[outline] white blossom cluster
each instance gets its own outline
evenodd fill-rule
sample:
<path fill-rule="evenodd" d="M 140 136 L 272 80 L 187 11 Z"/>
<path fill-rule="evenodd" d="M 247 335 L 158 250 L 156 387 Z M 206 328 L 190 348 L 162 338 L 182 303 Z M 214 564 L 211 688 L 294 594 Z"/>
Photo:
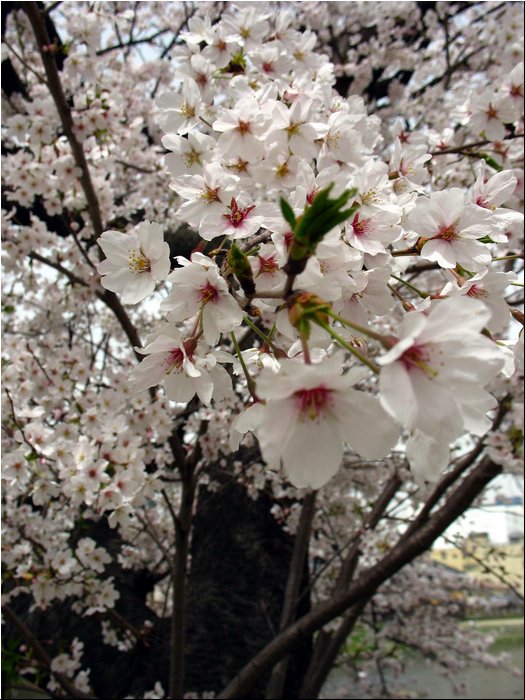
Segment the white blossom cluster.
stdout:
<path fill-rule="evenodd" d="M 206 18 L 191 18 L 177 59 L 173 88 L 157 98 L 171 188 L 182 199 L 176 214 L 212 245 L 188 258 L 177 256 L 175 269 L 168 275 L 169 251 L 162 246 L 158 224 L 142 223 L 138 238 L 109 230 L 99 240 L 108 259 L 98 266 L 103 285 L 133 303 L 147 294 L 158 280 L 166 279 L 171 289 L 159 306 L 166 320 L 143 351 L 148 356 L 131 374 L 131 385 L 142 390 L 164 382 L 168 398 L 183 403 L 197 395 L 204 404 L 220 401 L 232 392 L 226 368 L 234 359 L 217 344 L 258 318 L 264 353 L 251 349 L 240 355 L 253 403 L 233 425 L 233 448 L 247 430 L 256 433 L 265 463 L 278 470 L 280 463 L 295 486 L 319 488 L 338 470 L 346 443 L 364 458 L 377 459 L 387 455 L 405 430 L 407 455 L 417 480 L 436 481 L 449 461 L 449 445 L 468 431 L 481 436 L 491 427 L 487 414 L 497 403 L 486 389 L 505 365 L 508 376 L 515 372 L 495 337 L 485 337 L 481 332 L 504 333 L 512 317 L 502 294 L 519 279 L 493 262 L 504 255 L 523 226 L 523 214 L 501 206 L 511 199 L 519 183 L 512 169 L 491 173 L 483 159 L 470 188 L 433 186 L 428 168 L 433 153 L 428 138 L 401 139 L 395 128 L 384 145 L 378 116 L 368 116 L 363 99 L 355 95 L 345 99 L 332 93 L 333 65 L 314 50 L 315 42 L 292 29 L 290 14 L 277 14 L 274 26 L 267 11 L 247 6 L 213 24 Z M 289 272 L 295 231 L 277 205 L 282 197 L 299 221 L 326 186 L 339 194 L 350 191 L 354 206 L 345 223 L 336 223 L 315 247 L 297 274 Z M 478 104 L 470 96 L 464 104 L 471 133 L 497 141 L 522 117 L 523 63 L 515 65 L 504 84 Z M 356 369 L 341 375 L 346 363 L 332 341 L 345 348 L 362 341 L 379 377 L 379 399 L 350 388 L 366 376 Z M 403 275 L 412 256 L 443 271 L 429 291 L 401 282 L 418 293 L 417 302 L 404 301 L 401 291 L 392 294 L 392 283 Z M 327 316 L 306 339 L 292 319 L 290 296 L 295 291 L 330 308 Z M 230 260 L 220 254 L 234 246 L 241 251 L 251 286 L 248 292 Z M 384 334 L 390 318 L 396 320 L 397 334 Z M 363 337 L 376 341 L 366 348 Z M 388 352 L 379 355 L 377 344 Z"/>
<path fill-rule="evenodd" d="M 101 618 L 101 642 L 125 651 L 137 641 L 110 616 L 123 600 L 114 568 L 130 573 L 148 568 L 160 578 L 147 603 L 159 620 L 173 613 L 168 550 L 175 536 L 172 512 L 181 506 L 181 484 L 171 445 L 176 434 L 186 457 L 195 459 L 197 483 L 221 497 L 217 468 L 255 500 L 263 492 L 272 493 L 274 519 L 289 534 L 297 532 L 304 488 L 319 489 L 310 543 L 312 587 L 318 601 L 332 596 L 342 556 L 355 541 L 361 542 L 360 572 L 389 552 L 408 506 L 415 512 L 432 484 L 473 445 L 511 473 L 521 473 L 523 461 L 523 331 L 519 335 L 523 232 L 523 13 L 519 3 L 464 3 L 455 16 L 440 3 L 420 16 L 412 3 L 231 3 L 137 3 L 135 20 L 128 3 L 63 3 L 50 11 L 67 40 L 60 75 L 77 139 L 85 155 L 105 232 L 97 236 L 77 163 L 47 84 L 31 27 L 23 10 L 8 15 L 3 52 L 27 82 L 28 95 L 16 93 L 3 100 L 3 176 L 2 519 L 3 603 L 42 610 L 67 603 L 78 615 Z M 382 630 L 373 633 L 376 652 L 361 658 L 363 696 L 377 697 L 374 670 L 395 637 L 458 669 L 466 655 L 486 661 L 482 640 L 455 628 L 453 583 L 418 560 L 382 589 L 374 601 Z M 330 201 L 348 197 L 338 210 L 352 210 L 304 252 L 302 271 L 294 272 L 300 224 L 328 189 Z M 82 641 L 52 657 L 52 672 L 66 675 L 81 692 L 90 692 L 90 671 L 81 667 Z M 394 470 L 405 482 L 386 519 L 370 530 L 365 516 Z M 107 521 L 119 540 L 119 551 L 99 544 L 90 528 Z M 367 92 L 379 65 L 388 87 L 384 95 Z M 183 255 L 179 247 L 188 228 L 199 234 L 196 249 Z M 165 697 L 161 682 L 144 687 L 143 697 Z M 24 662 L 31 679 L 37 673 L 30 652 Z M 151 625 L 148 615 L 136 624 L 141 636 Z M 135 45 L 118 45 L 133 30 Z M 367 607 L 366 624 L 373 627 L 373 611 Z"/>

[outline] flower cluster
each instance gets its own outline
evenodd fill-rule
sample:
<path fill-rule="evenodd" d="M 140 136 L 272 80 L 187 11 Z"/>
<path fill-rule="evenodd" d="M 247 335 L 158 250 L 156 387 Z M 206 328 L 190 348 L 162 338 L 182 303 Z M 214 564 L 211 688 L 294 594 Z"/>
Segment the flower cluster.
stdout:
<path fill-rule="evenodd" d="M 143 389 L 164 381 L 169 399 L 185 403 L 196 394 L 206 404 L 227 397 L 229 384 L 223 364 L 231 362 L 229 339 L 231 335 L 254 404 L 235 423 L 232 445 L 238 445 L 238 433 L 255 432 L 266 464 L 277 470 L 281 464 L 294 486 L 319 488 L 336 472 L 342 460 L 344 443 L 368 460 L 384 457 L 395 445 L 403 427 L 407 431 L 406 454 L 418 479 L 436 481 L 448 463 L 449 445 L 467 432 L 480 436 L 491 426 L 487 415 L 497 403 L 485 389 L 505 364 L 502 348 L 483 335 L 484 329 L 503 332 L 511 317 L 501 294 L 517 277 L 492 268 L 494 256 L 506 250 L 509 225 L 522 226 L 523 216 L 500 207 L 515 191 L 518 181 L 512 171 L 500 171 L 487 180 L 483 166 L 470 194 L 461 187 L 433 189 L 428 165 L 432 155 L 428 140 L 403 137 L 393 128 L 390 158 L 383 160 L 379 119 L 368 116 L 362 98 L 337 99 L 325 86 L 334 80 L 331 63 L 310 51 L 296 31 L 273 32 L 268 15 L 244 8 L 213 26 L 190 20 L 178 74 L 178 88 L 160 94 L 157 101 L 171 189 L 182 199 L 177 211 L 180 220 L 197 229 L 204 242 L 214 242 L 187 258 L 179 256 L 167 280 L 172 290 L 160 305 L 171 325 L 141 351 L 149 355 L 131 375 L 132 386 Z M 407 255 L 431 262 L 442 272 L 443 284 L 430 293 L 402 279 Z M 243 325 L 253 326 L 264 343 L 258 352 L 268 354 L 275 364 L 253 372 L 235 337 Z M 358 394 L 347 387 L 366 378 L 352 368 L 344 374 L 345 361 L 332 353 L 337 345 L 380 376 L 378 385 Z M 500 100 L 506 123 L 520 118 L 516 97 L 522 82 L 522 65 L 514 68 Z M 406 313 L 396 337 L 370 326 L 391 313 L 397 299 L 401 304 L 394 314 Z M 426 300 L 418 305 L 405 298 L 396 280 Z M 105 232 L 100 246 L 118 245 L 124 234 Z M 151 278 L 149 258 L 143 250 L 144 272 Z M 501 138 L 503 133 L 485 132 L 487 138 Z M 377 346 L 367 348 L 362 338 L 370 338 Z M 105 261 L 98 268 L 103 275 L 110 269 Z M 386 354 L 373 359 L 379 348 L 387 348 Z M 221 44 L 220 59 L 211 47 Z M 136 286 L 138 299 L 146 287 Z M 368 393 L 379 390 L 379 401 Z"/>
<path fill-rule="evenodd" d="M 301 526 L 302 489 L 318 490 L 310 544 L 313 595 L 329 600 L 350 535 L 359 547 L 358 575 L 380 560 L 398 538 L 391 518 L 417 512 L 432 483 L 466 456 L 483 454 L 512 474 L 523 470 L 523 414 L 522 250 L 523 240 L 523 18 L 520 3 L 261 3 L 76 3 L 46 3 L 46 26 L 57 33 L 43 48 L 28 19 L 33 3 L 7 5 L 3 50 L 5 85 L 2 168 L 3 188 L 2 506 L 3 602 L 15 611 L 20 603 L 44 618 L 59 607 L 85 617 L 99 632 L 103 654 L 120 653 L 162 637 L 173 599 L 173 570 L 175 530 L 190 523 L 204 487 L 222 498 L 225 478 L 265 509 L 269 496 L 276 525 L 292 536 Z M 363 689 L 372 698 L 384 692 L 373 685 L 389 634 L 458 668 L 457 640 L 474 656 L 482 649 L 440 613 L 453 610 L 454 584 L 419 562 L 383 587 L 373 603 L 382 623 Z M 80 692 L 100 695 L 94 670 L 81 670 L 82 644 L 72 636 L 49 646 L 50 693 L 69 693 L 58 681 L 69 680 Z M 403 482 L 384 519 L 371 529 L 369 517 L 392 477 Z M 156 673 L 115 696 L 162 696 L 171 692 Z M 146 572 L 155 587 L 137 606 L 129 605 L 129 580 Z M 59 111 L 41 56 L 52 56 L 66 100 Z M 22 666 L 37 679 L 32 652 L 26 650 Z M 425 605 L 439 587 L 439 607 Z M 128 608 L 135 610 L 131 625 L 122 620 Z"/>

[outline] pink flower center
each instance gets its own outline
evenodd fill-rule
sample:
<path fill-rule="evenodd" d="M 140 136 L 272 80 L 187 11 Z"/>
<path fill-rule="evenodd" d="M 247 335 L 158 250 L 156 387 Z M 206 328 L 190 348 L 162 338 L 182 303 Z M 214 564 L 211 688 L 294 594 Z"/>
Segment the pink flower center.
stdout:
<path fill-rule="evenodd" d="M 250 122 L 246 122 L 241 120 L 238 121 L 238 125 L 236 128 L 237 131 L 243 135 L 247 133 L 250 133 L 251 129 L 251 125 Z"/>
<path fill-rule="evenodd" d="M 402 355 L 400 359 L 403 364 L 408 371 L 416 369 L 421 370 L 431 378 L 437 377 L 438 373 L 430 364 L 431 358 L 429 349 L 423 345 L 414 345 L 406 350 Z"/>
<path fill-rule="evenodd" d="M 195 80 L 201 87 L 205 87 L 208 83 L 208 79 L 206 75 L 202 73 L 197 73 Z"/>
<path fill-rule="evenodd" d="M 219 295 L 218 290 L 211 283 L 207 282 L 206 284 L 200 287 L 199 301 L 203 304 L 216 301 Z"/>
<path fill-rule="evenodd" d="M 319 188 L 314 188 L 312 191 L 307 194 L 306 199 L 307 203 L 310 205 L 312 204 L 319 190 Z"/>
<path fill-rule="evenodd" d="M 489 206 L 486 197 L 482 195 L 481 195 L 477 197 L 476 202 L 477 205 L 483 208 L 489 208 Z"/>
<path fill-rule="evenodd" d="M 359 220 L 359 214 L 357 213 L 354 218 L 352 222 L 352 227 L 355 235 L 359 237 L 368 233 L 370 228 L 370 219 Z"/>
<path fill-rule="evenodd" d="M 287 231 L 283 233 L 285 246 L 287 250 L 289 249 L 293 241 L 294 236 L 292 231 Z"/>
<path fill-rule="evenodd" d="M 238 159 L 232 166 L 228 166 L 226 167 L 234 168 L 237 172 L 241 173 L 243 172 L 247 172 L 247 167 L 249 164 L 249 162 L 242 159 L 242 158 L 238 157 Z"/>
<path fill-rule="evenodd" d="M 444 227 L 440 229 L 437 237 L 443 240 L 450 241 L 457 240 L 459 237 L 459 233 L 455 225 L 451 223 L 451 225 Z"/>
<path fill-rule="evenodd" d="M 486 290 L 482 289 L 477 285 L 475 284 L 471 286 L 471 287 L 467 292 L 467 296 L 469 296 L 475 298 L 485 298 L 488 296 Z"/>
<path fill-rule="evenodd" d="M 403 158 L 401 158 L 399 168 L 399 172 L 404 176 L 408 175 L 413 173 L 414 169 L 411 163 L 405 163 Z"/>
<path fill-rule="evenodd" d="M 184 355 L 183 351 L 178 347 L 172 349 L 167 356 L 164 361 L 164 366 L 167 375 L 173 371 L 178 372 L 182 370 Z"/>
<path fill-rule="evenodd" d="M 330 407 L 332 391 L 323 386 L 320 386 L 315 388 L 298 390 L 293 394 L 301 419 L 317 420 L 321 418 L 323 413 Z"/>
<path fill-rule="evenodd" d="M 489 120 L 493 119 L 497 119 L 498 117 L 497 109 L 491 104 L 490 102 L 486 110 L 486 115 Z"/>
<path fill-rule="evenodd" d="M 255 205 L 249 206 L 243 209 L 239 209 L 235 198 L 232 198 L 230 206 L 230 213 L 221 215 L 235 228 L 238 228 L 249 214 L 255 207 Z"/>
<path fill-rule="evenodd" d="M 278 269 L 278 265 L 276 261 L 274 255 L 267 258 L 261 257 L 263 256 L 258 256 L 259 264 L 259 275 L 264 274 L 268 274 L 272 275 Z"/>

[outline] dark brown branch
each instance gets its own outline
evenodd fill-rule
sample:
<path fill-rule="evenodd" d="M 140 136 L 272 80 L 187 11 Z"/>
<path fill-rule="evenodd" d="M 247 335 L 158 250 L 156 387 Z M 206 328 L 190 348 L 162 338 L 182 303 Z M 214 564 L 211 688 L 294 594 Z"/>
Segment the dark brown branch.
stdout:
<path fill-rule="evenodd" d="M 31 259 L 42 263 L 56 270 L 69 279 L 69 281 L 80 286 L 89 287 L 89 283 L 71 271 L 64 267 L 59 263 L 50 260 L 36 252 L 32 252 L 27 255 Z"/>
<path fill-rule="evenodd" d="M 44 15 L 48 15 L 53 11 L 59 6 L 62 4 L 62 0 L 56 0 L 58 1 L 52 3 L 44 9 Z"/>
<path fill-rule="evenodd" d="M 451 154 L 463 154 L 466 149 L 477 148 L 494 143 L 494 141 L 484 139 L 477 142 L 469 143 L 457 147 L 441 149 L 439 150 L 430 152 L 430 155 L 435 156 Z M 511 134 L 504 136 L 503 140 L 510 140 L 518 138 L 523 138 L 525 133 L 519 133 Z"/>
<path fill-rule="evenodd" d="M 97 56 L 103 55 L 112 51 L 120 49 L 128 49 L 131 47 L 146 43 L 150 43 L 155 39 L 171 31 L 169 28 L 165 28 L 158 31 L 152 34 L 147 37 L 132 39 L 126 42 L 120 42 L 114 45 L 101 49 L 99 49 L 96 53 Z"/>
<path fill-rule="evenodd" d="M 444 87 L 446 91 L 449 87 L 452 74 L 451 58 L 450 54 L 451 40 L 449 30 L 449 18 L 447 10 L 445 9 L 444 17 L 440 20 L 443 27 L 445 36 L 445 49 L 446 69 L 444 81 Z"/>
<path fill-rule="evenodd" d="M 351 608 L 346 614 L 338 629 L 334 632 L 321 631 L 317 637 L 313 655 L 301 689 L 300 698 L 317 697 L 324 682 L 335 661 L 342 645 L 350 633 L 362 610 L 368 602 L 367 598 Z M 367 517 L 361 532 L 357 534 L 352 545 L 342 565 L 334 591 L 335 595 L 346 591 L 352 579 L 360 557 L 360 543 L 363 530 L 374 530 L 402 483 L 396 471 L 388 480 L 372 509 Z"/>
<path fill-rule="evenodd" d="M 350 607 L 370 597 L 386 581 L 430 547 L 435 540 L 470 506 L 475 499 L 492 480 L 501 473 L 502 468 L 486 458 L 470 473 L 450 496 L 446 504 L 416 532 L 409 536 L 403 535 L 399 541 L 381 561 L 363 573 L 347 592 L 322 603 L 273 640 L 243 668 L 218 697 L 223 698 L 241 698 L 247 696 L 260 677 L 291 651 L 305 636 L 309 636 L 328 622 L 347 611 Z"/>
<path fill-rule="evenodd" d="M 296 616 L 296 608 L 302 580 L 305 560 L 307 555 L 312 523 L 315 513 L 315 503 L 317 492 L 313 491 L 306 495 L 303 501 L 301 513 L 295 539 L 293 552 L 286 585 L 284 600 L 279 629 L 280 632 L 284 631 L 294 620 Z M 282 696 L 288 665 L 289 657 L 285 657 L 275 668 L 267 689 L 266 698 L 279 700 Z"/>
<path fill-rule="evenodd" d="M 193 477 L 193 471 L 190 467 L 182 471 L 182 493 L 180 509 L 175 524 L 175 555 L 173 563 L 173 585 L 170 642 L 171 642 L 170 659 L 169 698 L 183 698 L 185 666 L 186 616 L 186 584 L 193 505 L 195 493 L 195 483 Z"/>
<path fill-rule="evenodd" d="M 172 598 L 173 604 L 171 620 L 170 643 L 170 659 L 169 698 L 183 698 L 185 672 L 186 612 L 186 601 L 187 589 L 186 582 L 194 502 L 197 483 L 196 467 L 202 453 L 200 438 L 206 433 L 208 426 L 208 420 L 203 420 L 200 426 L 194 451 L 187 459 L 177 434 L 173 432 L 169 442 L 179 466 L 182 488 L 181 501 L 178 514 L 170 507 L 175 530 L 175 554 L 172 565 L 172 577 L 173 587 Z M 167 494 L 162 493 L 170 506 Z"/>
<path fill-rule="evenodd" d="M 21 4 L 30 21 L 46 74 L 48 87 L 59 115 L 64 133 L 68 140 L 76 165 L 81 171 L 80 181 L 87 204 L 89 216 L 96 240 L 103 232 L 103 227 L 98 200 L 96 196 L 84 151 L 74 132 L 74 125 L 70 109 L 63 91 L 53 51 L 51 49 L 52 44 L 46 26 L 44 16 L 38 6 L 37 2 L 23 2 Z"/>
<path fill-rule="evenodd" d="M 458 68 L 469 65 L 468 64 L 469 59 L 478 53 L 488 48 L 487 46 L 483 45 L 478 47 L 447 68 L 447 70 L 442 74 L 432 79 L 420 88 L 411 93 L 411 98 L 416 98 L 421 96 L 428 89 L 437 85 L 443 80 L 449 78 Z"/>
<path fill-rule="evenodd" d="M 300 699 L 313 698 L 317 698 L 329 672 L 333 667 L 341 648 L 351 633 L 362 612 L 369 600 L 366 596 L 363 600 L 353 606 L 348 610 L 338 628 L 334 633 L 327 636 L 319 650 L 319 656 L 314 656 L 304 679 L 299 696 Z M 321 631 L 319 636 L 327 633 Z"/>
<path fill-rule="evenodd" d="M 365 522 L 364 529 L 369 531 L 375 529 L 379 521 L 386 510 L 390 502 L 401 486 L 402 482 L 396 472 L 389 479 L 374 505 Z M 347 589 L 352 579 L 359 555 L 360 538 L 358 538 L 347 555 L 344 562 L 335 587 L 335 592 L 342 592 Z"/>
<path fill-rule="evenodd" d="M 115 162 L 119 164 L 128 169 L 132 169 L 138 172 L 146 174 L 153 174 L 157 171 L 138 166 L 133 164 L 128 163 L 119 159 L 116 159 Z"/>
<path fill-rule="evenodd" d="M 129 40 L 125 49 L 124 54 L 125 60 L 129 57 L 131 50 L 132 46 L 131 42 L 133 41 L 133 32 L 135 28 L 137 17 L 137 11 L 139 3 L 140 2 L 136 1 L 133 8 L 133 15 L 129 31 Z"/>
<path fill-rule="evenodd" d="M 68 140 L 76 164 L 81 170 L 80 182 L 87 202 L 88 213 L 96 239 L 103 233 L 103 227 L 98 200 L 92 182 L 88 164 L 82 146 L 76 138 L 70 109 L 63 91 L 59 73 L 53 53 L 50 49 L 51 44 L 45 22 L 44 16 L 36 2 L 23 2 L 21 5 L 29 18 L 46 73 L 48 87 L 56 106 L 62 125 L 63 130 Z M 97 290 L 96 294 L 114 313 L 133 347 L 140 347 L 142 343 L 135 327 L 118 298 L 114 293 L 107 290 L 103 292 Z M 72 282 L 74 273 L 64 272 Z M 135 351 L 136 359 L 141 359 L 140 355 Z"/>
<path fill-rule="evenodd" d="M 142 347 L 142 343 L 138 332 L 124 308 L 118 298 L 114 293 L 107 290 L 103 292 L 97 290 L 96 294 L 113 312 L 118 320 L 133 348 L 138 347 Z M 144 357 L 134 349 L 134 353 L 139 362 Z"/>
<path fill-rule="evenodd" d="M 96 287 L 93 292 L 107 307 L 111 309 L 118 320 L 133 348 L 143 346 L 138 332 L 118 298 L 113 292 Z M 50 267 L 56 270 L 65 276 L 74 284 L 86 287 L 91 287 L 89 283 L 58 263 L 49 260 L 38 253 L 32 252 L 29 257 Z M 134 350 L 135 355 L 138 360 L 142 360 L 142 355 Z"/>

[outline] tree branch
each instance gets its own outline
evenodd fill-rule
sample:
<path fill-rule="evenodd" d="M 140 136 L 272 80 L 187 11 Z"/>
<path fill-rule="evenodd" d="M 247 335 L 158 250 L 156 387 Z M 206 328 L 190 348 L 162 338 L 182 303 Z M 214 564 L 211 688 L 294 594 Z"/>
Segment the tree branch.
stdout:
<path fill-rule="evenodd" d="M 304 636 L 308 636 L 336 617 L 342 614 L 352 606 L 372 596 L 379 586 L 429 548 L 454 520 L 460 516 L 491 481 L 502 472 L 502 467 L 486 458 L 470 473 L 450 496 L 448 502 L 417 531 L 409 536 L 403 535 L 399 541 L 381 561 L 361 575 L 346 593 L 338 595 L 322 603 L 274 639 L 246 665 L 217 698 L 241 698 L 246 696 L 264 673 L 293 649 Z"/>
<path fill-rule="evenodd" d="M 58 112 L 64 132 L 68 140 L 76 165 L 81 171 L 80 181 L 87 204 L 89 217 L 93 228 L 95 240 L 103 233 L 103 227 L 99 205 L 92 182 L 88 164 L 82 146 L 78 141 L 74 132 L 74 125 L 70 109 L 63 91 L 49 36 L 45 23 L 45 19 L 36 2 L 23 2 L 21 4 L 30 21 L 46 74 L 48 87 Z"/>
<path fill-rule="evenodd" d="M 305 496 L 303 503 L 295 540 L 294 547 L 287 580 L 279 631 L 283 631 L 294 621 L 296 614 L 296 608 L 302 580 L 305 560 L 307 555 L 312 523 L 315 513 L 316 491 L 312 491 Z M 288 667 L 289 657 L 285 657 L 275 668 L 267 689 L 266 698 L 278 700 L 282 695 Z"/>
<path fill-rule="evenodd" d="M 338 629 L 334 632 L 321 631 L 317 637 L 313 655 L 302 685 L 300 697 L 304 698 L 317 697 L 325 680 L 335 661 L 342 645 L 352 630 L 369 598 L 367 598 L 351 608 L 345 616 Z M 353 577 L 360 555 L 360 544 L 363 531 L 375 528 L 402 483 L 396 471 L 388 480 L 372 509 L 366 519 L 364 526 L 355 538 L 352 546 L 344 560 L 334 590 L 334 594 L 341 593 L 347 590 Z"/>

